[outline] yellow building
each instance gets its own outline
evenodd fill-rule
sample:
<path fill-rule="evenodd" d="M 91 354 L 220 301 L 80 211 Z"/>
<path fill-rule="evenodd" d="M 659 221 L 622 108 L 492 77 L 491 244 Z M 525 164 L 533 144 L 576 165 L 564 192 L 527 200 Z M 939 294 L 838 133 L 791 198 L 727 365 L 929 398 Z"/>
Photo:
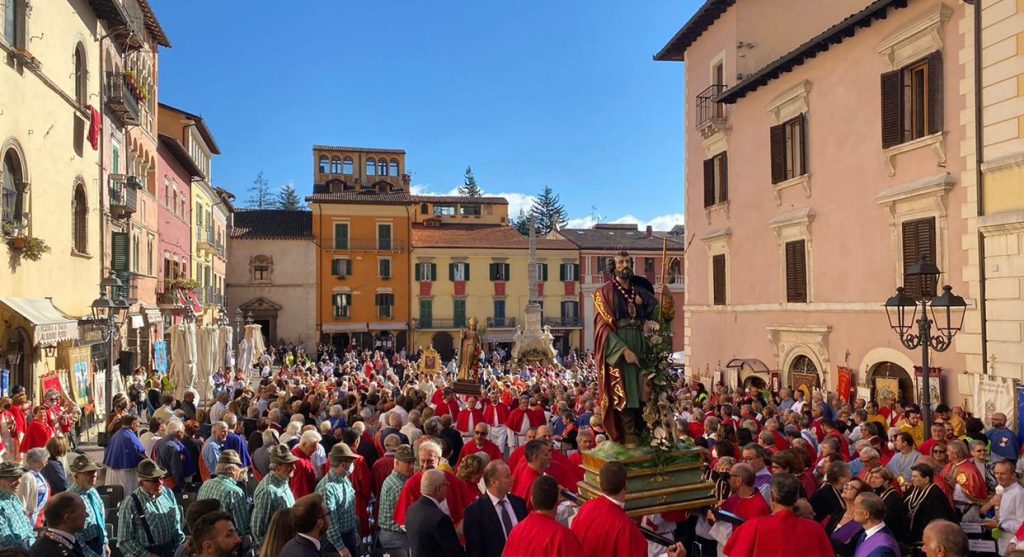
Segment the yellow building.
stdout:
<path fill-rule="evenodd" d="M 340 349 L 353 345 L 361 347 L 400 350 L 406 346 L 410 301 L 409 236 L 413 210 L 405 164 L 405 152 L 401 150 L 321 146 L 314 146 L 314 193 L 309 198 L 313 222 L 313 234 L 317 248 L 317 308 L 316 323 L 322 342 L 331 342 Z"/>
<path fill-rule="evenodd" d="M 508 203 L 504 198 L 437 196 L 415 196 L 416 217 L 412 229 L 412 325 L 414 332 L 411 350 L 433 346 L 444 359 L 451 359 L 461 330 L 467 326 L 469 318 L 476 317 L 484 331 L 485 351 L 500 345 L 509 349 L 517 326 L 524 326 L 525 307 L 529 299 L 529 240 L 508 225 Z M 578 250 L 568 241 L 557 239 L 537 239 L 538 300 L 545 309 L 544 324 L 550 326 L 560 353 L 579 346 L 580 332 L 578 277 Z"/>

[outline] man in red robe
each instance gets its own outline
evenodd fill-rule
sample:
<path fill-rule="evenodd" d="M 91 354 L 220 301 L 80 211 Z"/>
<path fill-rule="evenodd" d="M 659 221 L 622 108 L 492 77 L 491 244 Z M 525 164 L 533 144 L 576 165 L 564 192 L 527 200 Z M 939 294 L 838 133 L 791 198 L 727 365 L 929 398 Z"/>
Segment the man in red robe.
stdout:
<path fill-rule="evenodd" d="M 407 508 L 421 498 L 420 481 L 425 470 L 434 469 L 442 457 L 440 446 L 432 441 L 425 441 L 419 445 L 418 452 L 420 470 L 406 481 L 394 510 L 393 518 L 396 524 L 405 525 Z M 466 483 L 447 471 L 444 472 L 449 488 L 445 500 L 441 506 L 442 511 L 447 512 L 458 530 L 463 519 L 465 507 L 474 500 L 480 493 L 472 494 L 464 487 Z"/>
<path fill-rule="evenodd" d="M 293 495 L 298 499 L 315 491 L 317 481 L 315 471 L 311 458 L 321 439 L 320 435 L 315 431 L 310 430 L 303 433 L 298 444 L 290 452 L 299 459 L 294 466 L 294 470 L 289 482 Z"/>
<path fill-rule="evenodd" d="M 507 539 L 502 555 L 506 557 L 537 556 L 564 557 L 582 557 L 586 555 L 579 541 L 570 529 L 559 523 L 555 518 L 559 494 L 559 485 L 551 478 L 541 476 L 532 484 L 530 493 L 534 506 L 534 511 L 513 528 Z"/>
<path fill-rule="evenodd" d="M 519 403 L 518 407 L 510 411 L 506 424 L 510 435 L 509 442 L 510 446 L 520 447 L 530 440 L 528 437 L 529 430 L 537 428 L 545 423 L 543 416 L 538 420 L 535 412 L 532 412 L 529 406 L 529 395 L 524 395 L 519 398 Z"/>
<path fill-rule="evenodd" d="M 466 456 L 480 452 L 486 453 L 491 461 L 498 460 L 503 460 L 503 454 L 496 444 L 488 439 L 489 431 L 488 424 L 479 421 L 474 428 L 474 439 L 464 445 L 459 458 L 459 464 Z"/>
<path fill-rule="evenodd" d="M 624 509 L 626 489 L 626 469 L 622 463 L 614 461 L 606 463 L 600 470 L 600 485 L 603 496 L 590 500 L 583 504 L 571 525 L 571 530 L 581 542 L 585 555 L 599 555 L 609 557 L 631 557 L 647 555 L 647 542 L 637 525 L 628 517 Z"/>
<path fill-rule="evenodd" d="M 733 465 L 730 471 L 729 485 L 733 493 L 722 503 L 722 510 L 735 514 L 746 520 L 761 516 L 771 515 L 772 510 L 758 489 L 754 487 L 756 476 L 752 468 L 748 465 L 742 463 Z"/>
<path fill-rule="evenodd" d="M 653 286 L 648 279 L 633 275 L 633 259 L 627 252 L 621 251 L 614 256 L 614 277 L 594 292 L 595 318 L 594 356 L 597 367 L 599 397 L 605 429 L 612 441 L 636 446 L 643 428 L 641 373 L 638 360 L 646 348 L 644 331 L 657 315 L 658 305 Z"/>
<path fill-rule="evenodd" d="M 979 506 L 986 503 L 989 497 L 987 485 L 981 473 L 971 458 L 967 445 L 962 441 L 956 440 L 947 443 L 947 456 L 949 461 L 943 469 L 941 475 L 944 480 L 952 487 L 953 506 L 962 513 L 966 522 L 979 519 Z"/>
<path fill-rule="evenodd" d="M 572 454 L 568 458 L 574 478 L 575 482 L 583 481 L 585 474 L 582 464 L 583 453 L 592 450 L 595 446 L 594 434 L 588 428 L 580 431 L 577 437 L 577 442 L 579 447 L 579 451 Z"/>
<path fill-rule="evenodd" d="M 546 442 L 538 439 L 529 442 L 525 447 L 525 461 L 514 471 L 512 493 L 526 501 L 528 509 L 532 510 L 531 489 L 534 482 L 537 478 L 545 475 L 551 464 L 551 446 Z"/>
<path fill-rule="evenodd" d="M 496 444 L 503 453 L 508 449 L 508 431 L 505 425 L 508 419 L 509 411 L 507 405 L 501 401 L 501 393 L 496 390 L 491 390 L 490 399 L 484 401 L 483 408 L 483 421 L 489 426 L 490 434 L 490 440 Z"/>
<path fill-rule="evenodd" d="M 723 553 L 731 557 L 832 557 L 834 552 L 828 537 L 820 524 L 811 520 L 797 517 L 792 510 L 799 496 L 800 482 L 796 477 L 787 473 L 780 473 L 772 476 L 771 487 L 773 514 L 754 518 L 737 527 L 726 544 Z"/>
<path fill-rule="evenodd" d="M 24 437 L 20 446 L 20 452 L 24 453 L 34 448 L 44 448 L 49 441 L 54 436 L 54 431 L 46 421 L 45 417 L 46 411 L 46 407 L 39 405 L 34 408 L 34 415 L 33 420 L 29 423 Z"/>
<path fill-rule="evenodd" d="M 445 415 L 451 415 L 453 419 L 456 419 L 460 411 L 460 406 L 453 390 L 446 387 L 444 390 L 444 397 L 439 405 L 437 405 L 435 409 L 435 415 L 439 417 Z"/>
<path fill-rule="evenodd" d="M 475 425 L 484 421 L 482 408 L 478 407 L 476 397 L 467 397 L 467 403 L 466 408 L 462 409 L 456 416 L 455 424 L 456 428 L 464 437 L 469 435 L 474 429 Z"/>
<path fill-rule="evenodd" d="M 525 445 L 531 441 L 535 440 L 537 437 L 537 428 L 531 428 L 525 433 L 524 442 L 515 448 L 510 455 L 508 461 L 510 467 L 514 472 L 524 458 Z"/>

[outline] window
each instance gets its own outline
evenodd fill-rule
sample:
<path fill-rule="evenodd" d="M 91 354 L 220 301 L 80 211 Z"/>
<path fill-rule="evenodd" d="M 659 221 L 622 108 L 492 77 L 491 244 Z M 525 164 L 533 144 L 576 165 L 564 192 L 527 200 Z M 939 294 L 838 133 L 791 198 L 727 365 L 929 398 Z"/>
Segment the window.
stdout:
<path fill-rule="evenodd" d="M 454 216 L 456 213 L 456 205 L 434 205 L 434 216 Z"/>
<path fill-rule="evenodd" d="M 420 206 L 420 214 L 424 215 L 429 214 L 429 208 L 428 204 L 424 203 L 423 202 Z"/>
<path fill-rule="evenodd" d="M 449 280 L 454 282 L 457 281 L 466 281 L 470 280 L 470 265 L 466 262 L 449 263 Z"/>
<path fill-rule="evenodd" d="M 503 299 L 496 299 L 493 301 L 494 315 L 494 326 L 504 326 L 506 318 L 506 301 Z"/>
<path fill-rule="evenodd" d="M 785 242 L 786 289 L 786 298 L 788 303 L 807 303 L 807 277 L 805 240 Z"/>
<path fill-rule="evenodd" d="M 424 328 L 428 328 L 432 327 L 432 299 L 420 299 L 419 306 L 419 318 L 420 326 Z"/>
<path fill-rule="evenodd" d="M 203 222 L 203 210 L 201 202 L 197 201 L 196 204 L 195 214 L 196 216 L 196 224 L 198 228 L 202 228 Z"/>
<path fill-rule="evenodd" d="M 332 302 L 333 314 L 335 319 L 348 318 L 350 317 L 350 310 L 352 303 L 352 297 L 351 293 L 332 293 Z"/>
<path fill-rule="evenodd" d="M 147 235 L 147 250 L 146 273 L 149 276 L 153 276 L 153 261 L 154 243 L 155 237 L 152 235 Z"/>
<path fill-rule="evenodd" d="M 936 51 L 923 59 L 898 70 L 882 74 L 881 81 L 882 145 L 886 148 L 943 131 L 943 118 L 942 93 L 943 81 L 942 56 L 940 51 Z"/>
<path fill-rule="evenodd" d="M 325 155 L 321 155 L 319 158 L 319 171 L 321 174 L 325 174 L 329 173 L 330 169 L 330 163 L 328 157 Z"/>
<path fill-rule="evenodd" d="M 334 223 L 334 249 L 340 249 L 344 250 L 349 248 L 349 223 Z"/>
<path fill-rule="evenodd" d="M 437 280 L 436 271 L 436 264 L 427 262 L 420 263 L 417 263 L 415 269 L 415 280 L 418 281 L 428 282 Z"/>
<path fill-rule="evenodd" d="M 377 236 L 378 250 L 392 250 L 392 224 L 377 224 Z"/>
<path fill-rule="evenodd" d="M 506 263 L 490 263 L 490 281 L 505 281 L 509 280 L 510 272 L 510 265 Z"/>
<path fill-rule="evenodd" d="M 772 183 L 779 183 L 801 175 L 806 174 L 806 144 L 805 139 L 806 115 L 802 114 L 781 124 L 770 128 L 770 150 Z"/>
<path fill-rule="evenodd" d="M 393 315 L 392 311 L 394 303 L 394 294 L 390 293 L 377 293 L 375 297 L 375 304 L 377 308 L 377 318 L 390 319 Z"/>
<path fill-rule="evenodd" d="M 537 282 L 547 282 L 548 278 L 548 267 L 546 263 L 537 263 L 536 266 L 536 276 Z"/>
<path fill-rule="evenodd" d="M 474 205 L 460 205 L 461 216 L 481 216 L 481 206 L 473 204 Z"/>
<path fill-rule="evenodd" d="M 80 43 L 75 46 L 74 57 L 75 94 L 76 101 L 83 107 L 87 102 L 87 69 L 84 46 Z"/>
<path fill-rule="evenodd" d="M 603 274 L 611 272 L 611 271 L 608 267 L 609 258 L 603 257 L 597 257 L 597 271 L 599 274 Z"/>
<path fill-rule="evenodd" d="M 3 33 L 3 38 L 8 44 L 17 48 L 25 46 L 25 0 L 6 0 L 4 12 Z"/>
<path fill-rule="evenodd" d="M 120 143 L 116 139 L 112 139 L 111 164 L 111 173 L 116 174 L 120 174 Z"/>
<path fill-rule="evenodd" d="M 725 75 L 724 60 L 720 60 L 716 62 L 712 68 L 712 85 L 720 86 L 715 90 L 717 91 L 724 90 L 725 80 Z M 717 118 L 725 118 L 725 108 L 724 103 L 716 102 L 713 103 L 714 117 Z"/>
<path fill-rule="evenodd" d="M 369 159 L 366 163 L 366 176 L 372 176 L 376 175 L 376 171 L 377 167 L 375 159 Z"/>
<path fill-rule="evenodd" d="M 935 217 L 902 222 L 903 269 L 905 270 L 922 258 L 931 263 L 937 264 L 935 224 Z M 919 277 L 908 277 L 904 276 L 904 285 L 906 292 L 916 298 L 924 291 L 934 296 L 936 292 L 936 286 L 935 279 L 931 279 L 929 284 L 922 284 Z"/>
<path fill-rule="evenodd" d="M 721 153 L 709 159 L 704 160 L 704 207 L 710 207 L 728 201 L 728 166 L 726 153 Z"/>
<path fill-rule="evenodd" d="M 0 177 L 2 196 L 2 216 L 0 220 L 4 224 L 19 230 L 27 226 L 27 201 L 25 193 L 24 173 L 20 158 L 14 149 L 9 149 L 3 159 L 2 175 Z"/>
<path fill-rule="evenodd" d="M 713 305 L 726 305 L 726 258 L 725 254 L 719 254 L 712 257 L 712 269 Z"/>
<path fill-rule="evenodd" d="M 138 273 L 139 271 L 139 263 L 141 251 L 140 248 L 140 235 L 136 232 L 132 234 L 131 265 L 131 271 Z"/>
<path fill-rule="evenodd" d="M 341 278 L 348 276 L 352 274 L 352 260 L 345 258 L 333 258 L 331 264 L 331 275 Z"/>
<path fill-rule="evenodd" d="M 343 161 L 343 174 L 348 175 L 353 175 L 353 159 L 346 156 Z"/>
<path fill-rule="evenodd" d="M 336 156 L 331 157 L 330 166 L 330 174 L 341 174 L 342 170 L 342 163 L 340 158 Z"/>
<path fill-rule="evenodd" d="M 576 326 L 579 322 L 579 303 L 576 301 L 563 301 L 561 304 L 561 319 L 564 326 Z"/>
<path fill-rule="evenodd" d="M 454 321 L 453 325 L 456 327 L 466 327 L 466 299 L 453 299 L 453 311 Z"/>
<path fill-rule="evenodd" d="M 380 258 L 378 261 L 378 269 L 380 278 L 385 279 L 389 279 L 391 276 L 391 258 Z"/>
<path fill-rule="evenodd" d="M 254 282 L 268 282 L 270 274 L 270 265 L 255 265 L 253 270 L 254 276 Z"/>
<path fill-rule="evenodd" d="M 394 176 L 397 177 L 399 174 L 399 165 L 397 160 L 392 159 L 389 164 L 389 172 L 390 176 Z"/>
<path fill-rule="evenodd" d="M 670 265 L 670 283 L 674 284 L 674 283 L 682 281 L 681 260 L 677 258 L 672 258 Z"/>
<path fill-rule="evenodd" d="M 645 257 L 643 265 L 643 275 L 649 280 L 653 282 L 655 273 L 655 259 L 652 257 Z"/>
<path fill-rule="evenodd" d="M 88 252 L 87 234 L 88 230 L 88 208 L 84 185 L 79 183 L 75 186 L 72 204 L 73 221 L 72 238 L 72 244 L 75 252 L 83 254 Z"/>
<path fill-rule="evenodd" d="M 575 263 L 562 263 L 559 268 L 559 280 L 562 282 L 573 282 L 579 280 L 579 264 Z"/>

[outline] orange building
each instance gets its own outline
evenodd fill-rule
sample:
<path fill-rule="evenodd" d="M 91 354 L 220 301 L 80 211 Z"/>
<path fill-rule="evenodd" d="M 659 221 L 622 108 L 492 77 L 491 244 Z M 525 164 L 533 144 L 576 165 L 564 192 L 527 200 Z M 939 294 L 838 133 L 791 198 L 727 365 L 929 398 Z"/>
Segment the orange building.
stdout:
<path fill-rule="evenodd" d="M 361 347 L 399 350 L 407 346 L 411 281 L 409 256 L 411 221 L 414 209 L 405 166 L 405 152 L 400 150 L 321 146 L 314 147 L 314 192 L 309 198 L 316 247 L 317 305 L 316 325 L 322 342 L 329 342 L 341 349 L 351 344 Z"/>

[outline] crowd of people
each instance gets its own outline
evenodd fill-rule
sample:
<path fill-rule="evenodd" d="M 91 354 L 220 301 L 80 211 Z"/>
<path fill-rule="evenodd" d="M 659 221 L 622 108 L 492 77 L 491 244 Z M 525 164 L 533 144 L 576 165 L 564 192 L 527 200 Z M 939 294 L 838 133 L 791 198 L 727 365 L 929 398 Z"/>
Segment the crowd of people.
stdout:
<path fill-rule="evenodd" d="M 213 396 L 203 400 L 192 388 L 177 398 L 166 377 L 140 370 L 127 379 L 127 392 L 117 394 L 104 426 L 102 463 L 71 451 L 74 411 L 52 392 L 29 415 L 24 398 L 4 401 L 0 432 L 6 449 L 0 471 L 0 546 L 3 552 L 31 551 L 33 555 L 128 556 L 322 555 L 363 556 L 372 551 L 431 556 L 570 555 L 729 555 L 836 555 L 857 557 L 967 555 L 967 541 L 959 522 L 972 522 L 995 534 L 999 555 L 1024 556 L 1024 492 L 1018 480 L 1024 468 L 1017 437 L 1001 414 L 988 415 L 989 425 L 959 409 L 938 405 L 928 432 L 916 405 L 858 399 L 845 401 L 824 393 L 782 389 L 777 393 L 705 385 L 680 373 L 672 395 L 677 436 L 704 452 L 704 479 L 713 485 L 714 503 L 704 508 L 631 518 L 626 514 L 627 468 L 609 461 L 598 474 L 602 496 L 585 502 L 577 498 L 577 483 L 583 479 L 582 453 L 605 443 L 592 356 L 572 353 L 554 365 L 512 371 L 500 351 L 485 357 L 479 397 L 453 392 L 454 364 L 433 375 L 419 372 L 416 354 L 282 345 L 271 348 L 252 370 L 225 371 L 214 378 Z"/>

